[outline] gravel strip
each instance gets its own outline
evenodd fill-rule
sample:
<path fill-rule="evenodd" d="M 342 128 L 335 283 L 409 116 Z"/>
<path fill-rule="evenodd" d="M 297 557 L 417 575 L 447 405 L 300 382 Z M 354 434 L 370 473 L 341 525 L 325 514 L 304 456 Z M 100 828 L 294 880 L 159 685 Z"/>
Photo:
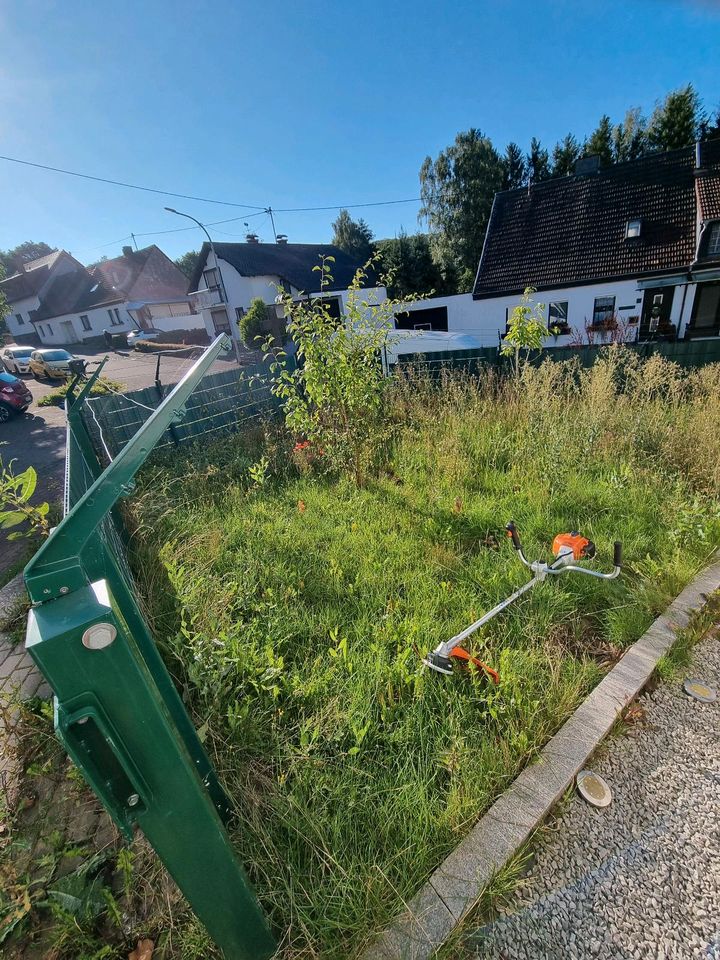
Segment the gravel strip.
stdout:
<path fill-rule="evenodd" d="M 587 764 L 605 778 L 613 791 L 614 801 L 606 810 L 593 809 L 576 795 L 550 835 L 536 848 L 534 865 L 499 918 L 467 937 L 462 954 L 488 960 L 533 960 L 595 957 L 604 960 L 682 960 L 698 957 L 720 960 L 720 700 L 707 704 L 690 699 L 681 688 L 684 675 L 700 678 L 720 691 L 720 635 L 716 634 L 695 649 L 691 666 L 680 677 L 639 698 L 646 715 L 611 742 L 607 756 Z"/>

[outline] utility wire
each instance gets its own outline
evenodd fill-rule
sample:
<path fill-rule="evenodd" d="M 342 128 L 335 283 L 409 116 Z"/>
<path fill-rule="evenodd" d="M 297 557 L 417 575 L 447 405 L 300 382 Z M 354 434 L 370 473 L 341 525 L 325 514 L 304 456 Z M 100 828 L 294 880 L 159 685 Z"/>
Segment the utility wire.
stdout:
<path fill-rule="evenodd" d="M 266 214 L 271 208 L 267 206 L 252 205 L 187 195 L 96 176 L 7 156 L 0 154 L 0 159 L 22 165 L 75 177 L 141 191 L 195 201 L 244 208 Z M 417 197 L 394 200 L 320 206 L 284 208 L 272 208 L 273 212 L 284 213 L 326 211 L 340 209 L 351 209 L 419 202 L 423 199 Z"/>
<path fill-rule="evenodd" d="M 256 210 L 264 212 L 266 207 L 205 198 L 168 191 L 86 174 L 7 156 L 0 155 L 0 159 L 22 165 L 75 177 L 161 195 L 191 200 L 199 202 L 210 203 Z"/>

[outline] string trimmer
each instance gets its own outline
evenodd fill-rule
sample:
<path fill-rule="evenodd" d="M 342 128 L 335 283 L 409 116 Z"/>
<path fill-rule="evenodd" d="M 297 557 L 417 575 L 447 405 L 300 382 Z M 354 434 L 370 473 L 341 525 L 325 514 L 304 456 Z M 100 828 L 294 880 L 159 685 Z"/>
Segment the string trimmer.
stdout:
<path fill-rule="evenodd" d="M 548 575 L 557 575 L 568 572 L 576 572 L 607 580 L 615 579 L 621 571 L 622 557 L 622 544 L 617 540 L 614 545 L 614 567 L 612 573 L 602 573 L 577 564 L 580 560 L 592 560 L 597 550 L 592 542 L 577 532 L 561 533 L 555 537 L 552 547 L 554 560 L 549 563 L 542 561 L 528 562 L 515 524 L 511 521 L 505 527 L 521 562 L 534 573 L 533 578 L 461 632 L 449 640 L 440 644 L 424 658 L 423 662 L 427 667 L 444 674 L 452 674 L 453 660 L 458 660 L 473 664 L 484 671 L 495 683 L 499 682 L 499 674 L 483 662 L 469 653 L 462 645 L 468 637 L 537 584 L 545 580 Z"/>

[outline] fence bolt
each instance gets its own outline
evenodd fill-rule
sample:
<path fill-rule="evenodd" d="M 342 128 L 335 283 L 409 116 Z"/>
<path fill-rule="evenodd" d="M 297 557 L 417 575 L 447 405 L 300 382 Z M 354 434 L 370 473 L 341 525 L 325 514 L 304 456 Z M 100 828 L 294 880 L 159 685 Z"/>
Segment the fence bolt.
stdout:
<path fill-rule="evenodd" d="M 140 798 L 137 793 L 133 793 L 128 797 L 127 802 L 128 806 L 133 807 L 139 804 Z"/>
<path fill-rule="evenodd" d="M 62 594 L 66 594 L 69 592 L 69 588 L 66 586 L 64 586 L 60 588 L 59 592 Z"/>
<path fill-rule="evenodd" d="M 82 635 L 82 642 L 85 647 L 90 650 L 100 650 L 110 645 L 115 639 L 117 635 L 117 631 L 113 624 L 107 623 L 98 623 L 88 628 Z"/>

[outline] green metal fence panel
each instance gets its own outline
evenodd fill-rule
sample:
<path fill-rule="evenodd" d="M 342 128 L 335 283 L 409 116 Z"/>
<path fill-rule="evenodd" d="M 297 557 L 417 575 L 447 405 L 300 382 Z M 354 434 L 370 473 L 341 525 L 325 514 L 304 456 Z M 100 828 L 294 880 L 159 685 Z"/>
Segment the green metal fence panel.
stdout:
<path fill-rule="evenodd" d="M 54 690 L 57 732 L 67 750 L 124 835 L 130 837 L 136 824 L 144 833 L 228 960 L 261 960 L 274 954 L 275 943 L 225 829 L 229 803 L 151 636 L 138 604 L 125 549 L 126 534 L 116 506 L 118 497 L 131 493 L 133 476 L 181 412 L 193 390 L 224 344 L 220 337 L 154 411 L 147 408 L 142 426 L 103 470 L 82 416 L 94 375 L 77 396 L 69 394 L 65 517 L 26 568 L 25 579 L 33 605 L 28 619 L 27 648 Z M 117 413 L 122 397 L 107 398 Z M 129 415 L 119 421 L 124 429 L 131 425 Z"/>

